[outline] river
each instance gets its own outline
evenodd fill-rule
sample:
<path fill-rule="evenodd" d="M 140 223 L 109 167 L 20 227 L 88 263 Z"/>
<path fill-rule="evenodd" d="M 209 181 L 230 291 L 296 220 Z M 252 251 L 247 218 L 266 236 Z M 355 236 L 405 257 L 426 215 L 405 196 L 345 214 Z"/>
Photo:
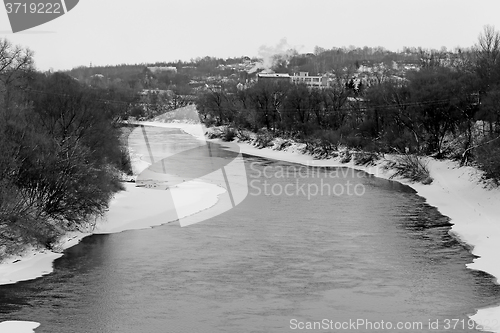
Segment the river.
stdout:
<path fill-rule="evenodd" d="M 234 208 L 202 222 L 183 227 L 174 222 L 152 228 L 85 237 L 80 244 L 66 250 L 64 256 L 54 262 L 54 273 L 37 279 L 0 287 L 0 320 L 24 320 L 41 322 L 37 333 L 100 332 L 104 333 L 169 332 L 299 332 L 299 325 L 327 320 L 332 327 L 313 330 L 319 332 L 349 331 L 354 332 L 390 331 L 374 329 L 382 324 L 421 324 L 406 330 L 391 330 L 410 332 L 475 332 L 468 328 L 468 316 L 478 308 L 499 303 L 500 289 L 487 274 L 466 269 L 465 265 L 474 259 L 466 247 L 449 235 L 450 225 L 447 218 L 430 206 L 409 187 L 350 169 L 338 168 L 314 168 L 250 156 L 244 157 L 250 187 L 247 198 Z M 190 136 L 171 129 L 161 129 L 161 141 L 170 135 L 183 142 L 196 144 Z M 355 321 L 360 325 L 356 329 L 344 330 L 336 326 Z M 323 189 L 322 193 L 305 192 L 300 189 Z M 439 323 L 439 330 L 428 326 Z"/>

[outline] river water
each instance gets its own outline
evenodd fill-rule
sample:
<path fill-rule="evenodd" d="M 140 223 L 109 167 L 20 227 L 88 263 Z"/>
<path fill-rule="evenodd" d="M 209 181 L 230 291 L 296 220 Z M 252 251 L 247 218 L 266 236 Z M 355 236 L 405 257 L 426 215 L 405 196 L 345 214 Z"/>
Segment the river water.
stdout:
<path fill-rule="evenodd" d="M 171 332 L 292 332 L 308 322 L 331 321 L 329 329 L 303 330 L 310 332 L 381 332 L 381 323 L 416 325 L 411 329 L 394 329 L 395 332 L 474 332 L 468 326 L 468 316 L 478 308 L 496 304 L 500 301 L 500 289 L 487 274 L 466 269 L 465 265 L 474 259 L 467 249 L 448 234 L 450 227 L 448 220 L 406 186 L 349 169 L 325 168 L 317 169 L 245 155 L 245 163 L 250 186 L 247 198 L 236 207 L 208 220 L 182 228 L 175 222 L 148 229 L 87 237 L 78 245 L 66 250 L 64 256 L 55 261 L 53 273 L 38 279 L 0 287 L 0 320 L 24 320 L 41 322 L 37 333 L 100 332 L 104 333 Z M 174 130 L 159 129 L 161 140 L 175 135 L 175 141 L 196 144 L 191 137 Z M 350 321 L 359 323 L 356 329 L 344 330 L 334 327 Z M 311 184 L 325 190 L 319 194 L 301 192 Z M 428 327 L 438 323 L 439 329 Z"/>

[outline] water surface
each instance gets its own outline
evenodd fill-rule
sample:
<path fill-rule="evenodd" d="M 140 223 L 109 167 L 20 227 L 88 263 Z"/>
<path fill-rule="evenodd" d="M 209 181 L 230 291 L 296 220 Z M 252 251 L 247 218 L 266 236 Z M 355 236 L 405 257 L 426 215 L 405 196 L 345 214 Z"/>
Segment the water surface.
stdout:
<path fill-rule="evenodd" d="M 373 322 L 422 322 L 424 329 L 407 330 L 417 332 L 473 332 L 459 324 L 456 330 L 444 329 L 445 319 L 461 319 L 465 325 L 476 308 L 496 304 L 500 298 L 500 289 L 487 274 L 466 269 L 465 265 L 474 258 L 467 249 L 448 234 L 450 227 L 448 220 L 406 186 L 352 170 L 334 178 L 335 168 L 311 169 L 293 164 L 246 156 L 247 173 L 252 184 L 248 197 L 237 207 L 209 220 L 183 228 L 176 222 L 149 229 L 87 237 L 78 245 L 67 250 L 62 258 L 55 261 L 53 274 L 38 279 L 0 287 L 0 320 L 28 320 L 42 323 L 36 332 L 64 333 L 73 332 L 291 332 L 290 321 L 319 321 L 327 319 L 339 322 L 361 319 Z M 336 187 L 346 186 L 347 182 L 364 190 L 364 195 L 315 195 L 309 199 L 300 193 L 275 195 L 279 188 L 293 189 L 297 184 Z M 196 145 L 191 137 L 172 131 L 179 143 Z M 163 128 L 158 142 L 168 139 L 169 130 Z M 440 330 L 430 330 L 427 325 L 439 320 Z M 275 194 L 264 194 L 264 186 L 275 189 Z M 355 332 L 375 331 L 361 328 Z M 340 330 L 315 330 L 319 332 L 331 332 Z"/>

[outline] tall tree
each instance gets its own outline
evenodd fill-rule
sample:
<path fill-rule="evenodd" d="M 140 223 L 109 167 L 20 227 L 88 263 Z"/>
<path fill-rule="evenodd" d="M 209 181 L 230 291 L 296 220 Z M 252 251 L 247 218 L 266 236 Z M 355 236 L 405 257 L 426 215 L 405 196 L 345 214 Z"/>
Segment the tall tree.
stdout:
<path fill-rule="evenodd" d="M 492 82 L 497 82 L 500 78 L 500 32 L 495 29 L 494 26 L 486 25 L 483 31 L 479 36 L 477 45 L 476 46 L 476 66 L 479 76 L 483 82 L 483 90 L 488 90 Z"/>
<path fill-rule="evenodd" d="M 30 49 L 19 46 L 14 46 L 11 42 L 6 39 L 0 39 L 0 103 L 3 107 L 4 113 L 4 117 L 10 113 L 13 96 L 18 89 L 23 87 L 27 84 L 27 80 L 34 69 L 33 53 Z"/>

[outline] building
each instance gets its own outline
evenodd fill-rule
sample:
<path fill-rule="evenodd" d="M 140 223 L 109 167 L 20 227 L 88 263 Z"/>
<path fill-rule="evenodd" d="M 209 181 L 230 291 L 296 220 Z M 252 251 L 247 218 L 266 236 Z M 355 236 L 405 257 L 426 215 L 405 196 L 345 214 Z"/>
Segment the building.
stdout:
<path fill-rule="evenodd" d="M 329 80 L 327 76 L 310 76 L 308 72 L 300 72 L 299 74 L 295 74 L 291 77 L 289 74 L 273 73 L 261 73 L 257 74 L 257 81 L 261 81 L 284 82 L 289 82 L 295 84 L 304 84 L 311 88 L 326 88 L 330 86 Z"/>
<path fill-rule="evenodd" d="M 168 66 L 163 66 L 165 67 L 160 66 L 156 66 L 154 67 L 146 67 L 152 72 L 150 73 L 156 74 L 164 72 L 169 72 L 175 74 L 177 73 L 177 69 L 176 67 Z"/>
<path fill-rule="evenodd" d="M 304 84 L 310 87 L 324 88 L 329 87 L 329 82 L 327 77 L 325 76 L 310 76 L 308 72 L 301 72 L 298 74 L 294 73 L 294 75 L 290 77 L 293 84 Z"/>
<path fill-rule="evenodd" d="M 261 73 L 257 74 L 257 81 L 281 82 L 291 82 L 291 78 L 289 74 L 273 73 Z"/>

